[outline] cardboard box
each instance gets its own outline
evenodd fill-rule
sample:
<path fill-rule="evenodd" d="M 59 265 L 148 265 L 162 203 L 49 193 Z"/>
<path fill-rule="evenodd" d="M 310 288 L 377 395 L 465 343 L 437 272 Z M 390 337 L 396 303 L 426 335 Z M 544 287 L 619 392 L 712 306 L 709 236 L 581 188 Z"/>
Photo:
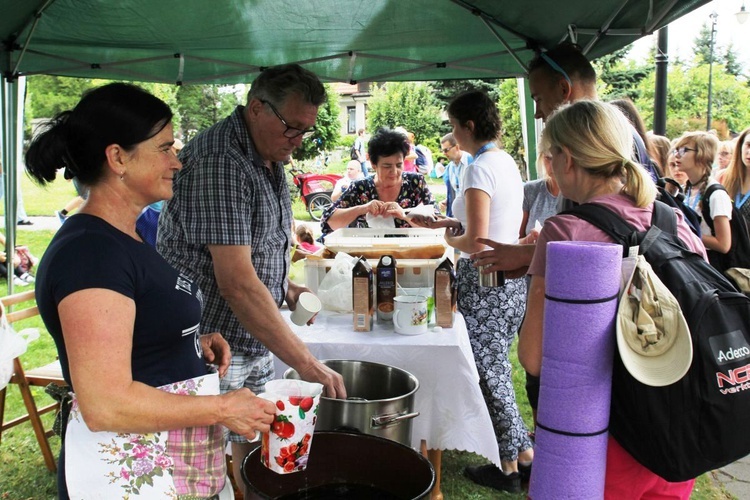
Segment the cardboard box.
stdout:
<path fill-rule="evenodd" d="M 359 259 L 352 270 L 352 281 L 353 327 L 354 331 L 371 331 L 373 328 L 375 307 L 374 300 L 374 276 L 372 268 L 368 262 L 364 259 Z"/>
<path fill-rule="evenodd" d="M 431 289 L 434 285 L 434 272 L 441 259 L 396 259 L 397 269 L 397 282 L 400 287 L 413 289 L 424 288 Z M 333 264 L 334 259 L 324 259 L 309 257 L 304 260 L 304 285 L 314 293 L 318 293 L 319 285 Z M 366 259 L 372 268 L 377 268 L 378 259 Z M 453 248 L 448 248 L 443 256 L 453 257 Z"/>

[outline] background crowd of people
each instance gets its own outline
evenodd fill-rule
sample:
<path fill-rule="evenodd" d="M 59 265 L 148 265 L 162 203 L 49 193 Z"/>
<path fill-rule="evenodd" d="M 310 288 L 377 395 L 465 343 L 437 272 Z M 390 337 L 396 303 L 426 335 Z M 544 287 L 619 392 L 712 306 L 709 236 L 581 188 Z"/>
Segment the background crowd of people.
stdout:
<path fill-rule="evenodd" d="M 224 498 L 228 490 L 222 449 L 227 438 L 236 457 L 247 455 L 254 433 L 268 430 L 274 410 L 268 402 L 255 396 L 273 376 L 272 352 L 308 380 L 324 383 L 329 397 L 345 397 L 342 377 L 314 358 L 277 312 L 284 301 L 294 310 L 298 296 L 308 289 L 288 281 L 293 222 L 284 164 L 312 132 L 326 91 L 316 76 L 295 64 L 265 69 L 252 85 L 245 105 L 182 147 L 172 133 L 172 112 L 163 101 L 130 84 L 110 84 L 88 92 L 74 109 L 60 114 L 32 144 L 26 156 L 27 171 L 42 184 L 54 180 L 58 168 L 75 181 L 80 198 L 56 213 L 63 224 L 44 256 L 36 288 L 40 313 L 56 343 L 66 381 L 75 390 L 76 408 L 60 458 L 60 498 L 85 496 L 112 487 L 87 475 L 100 433 L 165 433 L 166 439 L 190 440 L 196 428 L 212 439 L 170 459 L 181 461 L 161 489 L 181 495 Z M 578 47 L 566 42 L 534 58 L 529 65 L 529 83 L 537 114 L 546 124 L 536 165 L 542 177 L 524 184 L 516 163 L 497 140 L 502 126 L 496 105 L 485 92 L 476 90 L 456 95 L 446 110 L 452 130 L 439 140 L 446 163 L 432 163 L 431 155 L 406 129 L 380 129 L 366 142 L 360 129 L 346 176 L 334 187 L 334 203 L 322 214 L 322 236 L 342 227 L 368 227 L 374 218 L 392 218 L 394 227 L 446 228 L 445 241 L 458 252 L 458 310 L 463 314 L 500 453 L 501 468 L 491 464 L 466 468 L 466 475 L 477 484 L 516 493 L 532 471 L 534 437 L 521 419 L 511 378 L 510 347 L 520 329 L 519 357 L 527 372 L 527 389 L 532 408 L 537 405 L 543 331 L 545 242 L 560 240 L 606 240 L 586 222 L 557 214 L 571 203 L 602 203 L 647 229 L 660 178 L 669 177 L 674 195 L 702 217 L 699 236 L 692 232 L 677 209 L 680 239 L 715 265 L 737 248 L 732 217 L 750 220 L 750 128 L 725 143 L 708 132 L 688 132 L 672 140 L 647 133 L 636 108 L 627 99 L 605 104 L 597 100 L 595 71 Z M 623 498 L 665 491 L 687 499 L 694 482 L 668 483 L 638 465 L 613 439 L 607 465 L 607 498 Z M 434 171 L 444 178 L 448 199 L 437 205 L 425 177 Z M 501 287 L 479 286 L 480 266 L 507 273 Z M 317 250 L 308 227 L 294 230 L 298 245 L 311 252 Z M 173 393 L 171 387 L 205 384 L 205 392 Z M 198 468 L 197 477 L 186 481 L 179 465 Z M 408 212 L 419 205 L 432 205 L 432 214 Z M 233 471 L 239 485 L 241 460 Z M 82 263 L 96 272 L 80 274 Z M 218 374 L 206 368 L 205 361 L 217 366 Z M 150 209 L 157 215 L 143 226 Z"/>

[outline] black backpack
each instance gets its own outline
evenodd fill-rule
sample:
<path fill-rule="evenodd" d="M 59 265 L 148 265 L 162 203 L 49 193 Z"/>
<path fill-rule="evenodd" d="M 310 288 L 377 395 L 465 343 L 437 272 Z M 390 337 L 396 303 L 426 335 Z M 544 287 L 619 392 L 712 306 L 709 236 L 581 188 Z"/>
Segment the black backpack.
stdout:
<path fill-rule="evenodd" d="M 356 142 L 351 148 L 350 152 L 351 160 L 359 160 L 358 152 Z"/>
<path fill-rule="evenodd" d="M 668 481 L 682 481 L 694 478 L 705 472 L 727 465 L 750 453 L 750 299 L 737 291 L 730 282 L 699 255 L 689 250 L 677 236 L 675 215 L 672 209 L 660 202 L 655 202 L 651 229 L 640 233 L 618 215 L 604 206 L 592 204 L 580 205 L 567 212 L 587 221 L 598 227 L 624 246 L 626 256 L 630 246 L 639 245 L 639 253 L 644 255 L 656 274 L 678 300 L 690 330 L 694 350 L 693 361 L 687 374 L 676 383 L 663 387 L 646 386 L 633 378 L 624 366 L 616 349 L 613 370 L 610 433 L 638 462 Z"/>
<path fill-rule="evenodd" d="M 730 221 L 732 243 L 729 252 L 723 254 L 713 250 L 707 250 L 707 254 L 711 265 L 724 274 L 729 269 L 733 267 L 746 268 L 750 268 L 750 235 L 744 217 L 732 202 L 732 217 Z M 706 188 L 702 196 L 702 216 L 711 230 L 711 234 L 715 236 L 714 224 L 710 214 L 710 198 L 713 193 L 718 190 L 726 191 L 724 187 L 720 184 L 712 184 Z"/>
<path fill-rule="evenodd" d="M 701 237 L 701 219 L 700 215 L 685 203 L 685 196 L 679 184 L 671 178 L 663 177 L 658 179 L 656 183 L 657 189 L 657 195 L 656 199 L 673 208 L 677 208 L 681 212 L 688 226 L 695 235 Z M 667 183 L 676 187 L 676 192 L 673 196 L 667 189 Z"/>

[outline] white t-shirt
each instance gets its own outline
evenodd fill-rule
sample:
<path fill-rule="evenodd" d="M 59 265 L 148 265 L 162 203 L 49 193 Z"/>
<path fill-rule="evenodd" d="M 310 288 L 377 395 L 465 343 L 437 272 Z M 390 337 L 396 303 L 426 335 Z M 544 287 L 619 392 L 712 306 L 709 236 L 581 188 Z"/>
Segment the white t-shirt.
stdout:
<path fill-rule="evenodd" d="M 504 243 L 515 243 L 518 239 L 519 228 L 523 217 L 522 207 L 524 194 L 522 180 L 517 165 L 511 156 L 504 151 L 489 151 L 482 154 L 471 164 L 466 167 L 463 173 L 463 181 L 453 205 L 453 214 L 463 225 L 467 226 L 467 218 L 464 194 L 467 189 L 479 189 L 487 193 L 491 197 L 488 233 L 488 239 Z M 461 257 L 469 258 L 469 254 L 461 252 Z"/>
<path fill-rule="evenodd" d="M 709 212 L 712 220 L 719 216 L 724 216 L 731 220 L 732 218 L 732 209 L 733 203 L 727 192 L 723 190 L 716 190 L 711 194 L 709 202 L 710 203 Z M 686 194 L 686 203 L 701 215 L 700 209 L 698 201 L 700 202 L 698 190 L 689 190 Z M 712 235 L 710 228 L 705 220 L 701 220 L 701 234 Z M 706 187 L 719 183 L 714 179 L 709 177 Z"/>

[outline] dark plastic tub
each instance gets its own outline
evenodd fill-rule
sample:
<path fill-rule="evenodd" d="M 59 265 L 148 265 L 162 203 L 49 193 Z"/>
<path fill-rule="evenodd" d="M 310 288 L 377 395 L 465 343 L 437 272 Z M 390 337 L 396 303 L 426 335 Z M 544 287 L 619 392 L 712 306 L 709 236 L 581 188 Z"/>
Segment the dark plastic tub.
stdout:
<path fill-rule="evenodd" d="M 242 473 L 244 481 L 257 494 L 256 498 L 275 499 L 327 499 L 344 498 L 396 500 L 427 499 L 434 485 L 435 471 L 429 461 L 414 450 L 394 441 L 370 435 L 340 432 L 316 432 L 313 438 L 307 470 L 286 474 L 277 474 L 260 463 L 260 446 L 247 455 L 243 463 Z"/>

